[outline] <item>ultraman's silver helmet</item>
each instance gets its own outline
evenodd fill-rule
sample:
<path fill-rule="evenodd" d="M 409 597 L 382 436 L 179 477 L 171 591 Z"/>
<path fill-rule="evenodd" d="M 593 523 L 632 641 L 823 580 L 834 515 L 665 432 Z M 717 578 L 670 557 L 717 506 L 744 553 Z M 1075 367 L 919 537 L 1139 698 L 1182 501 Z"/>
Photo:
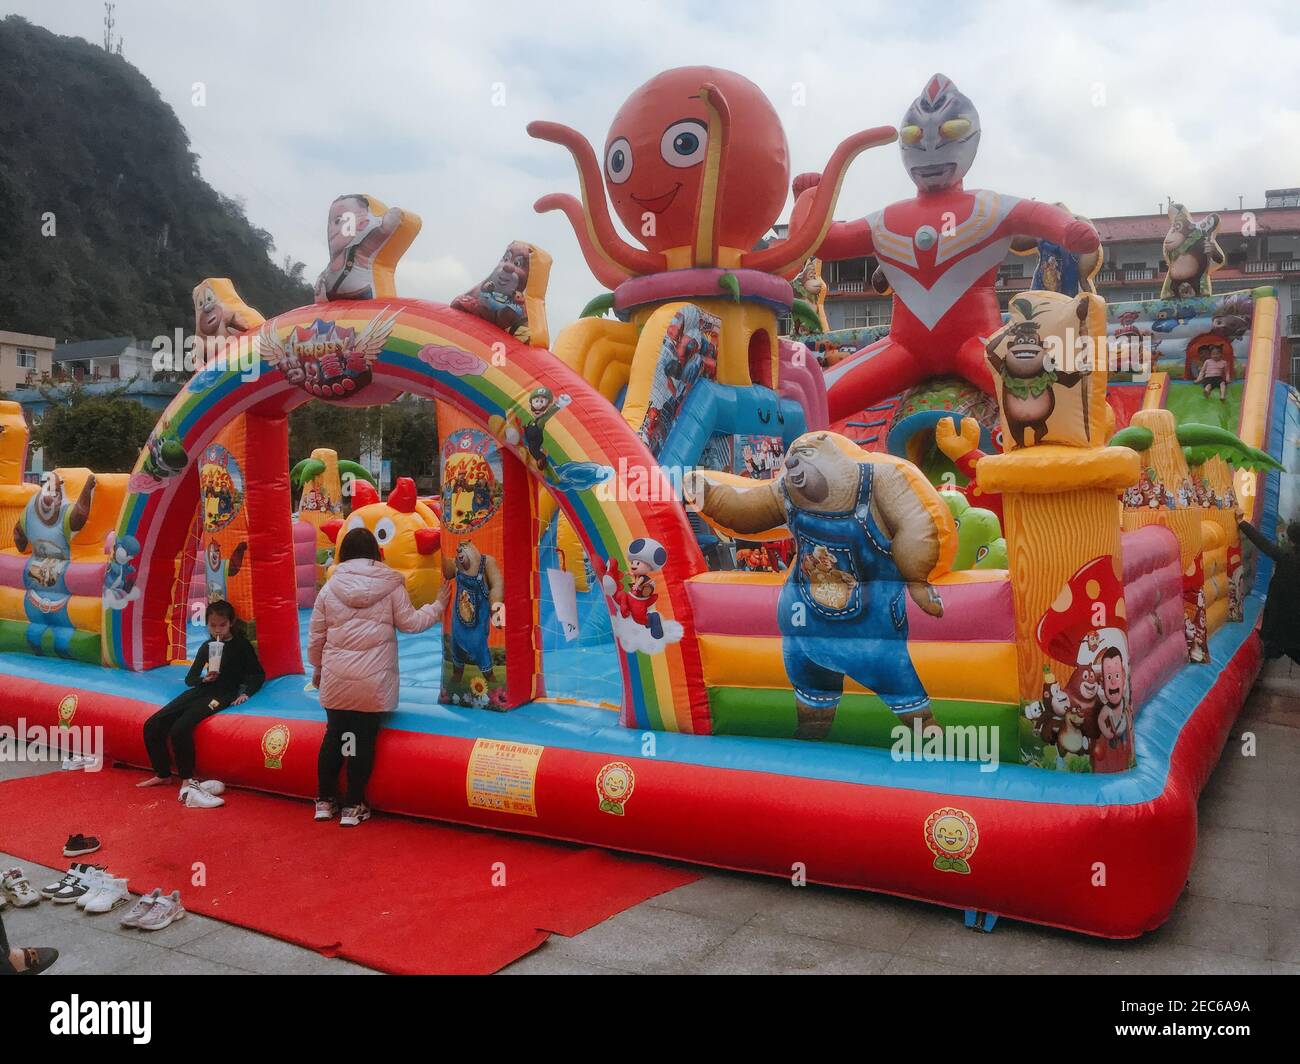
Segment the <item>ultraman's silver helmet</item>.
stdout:
<path fill-rule="evenodd" d="M 935 74 L 904 115 L 900 130 L 899 142 L 905 167 L 919 191 L 939 191 L 959 184 L 972 165 L 979 144 L 980 126 L 978 114 L 970 100 L 943 74 Z"/>

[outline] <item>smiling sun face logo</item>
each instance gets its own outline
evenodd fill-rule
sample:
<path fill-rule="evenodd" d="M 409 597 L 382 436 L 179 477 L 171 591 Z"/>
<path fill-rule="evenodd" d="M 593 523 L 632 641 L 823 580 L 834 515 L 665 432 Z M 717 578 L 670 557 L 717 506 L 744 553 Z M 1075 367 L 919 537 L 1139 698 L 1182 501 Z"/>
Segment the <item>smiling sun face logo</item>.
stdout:
<path fill-rule="evenodd" d="M 978 844 L 978 832 L 973 817 L 965 811 L 949 807 L 933 811 L 925 821 L 924 830 L 926 845 L 935 856 L 934 869 L 961 874 L 970 874 L 969 858 L 973 855 Z"/>
<path fill-rule="evenodd" d="M 624 806 L 632 794 L 635 783 L 634 772 L 630 766 L 621 762 L 612 762 L 603 766 L 597 775 L 596 788 L 600 799 L 599 810 L 618 816 L 624 815 Z"/>
<path fill-rule="evenodd" d="M 281 769 L 284 757 L 290 742 L 290 731 L 285 725 L 275 725 L 264 733 L 261 743 L 265 767 L 272 769 Z"/>

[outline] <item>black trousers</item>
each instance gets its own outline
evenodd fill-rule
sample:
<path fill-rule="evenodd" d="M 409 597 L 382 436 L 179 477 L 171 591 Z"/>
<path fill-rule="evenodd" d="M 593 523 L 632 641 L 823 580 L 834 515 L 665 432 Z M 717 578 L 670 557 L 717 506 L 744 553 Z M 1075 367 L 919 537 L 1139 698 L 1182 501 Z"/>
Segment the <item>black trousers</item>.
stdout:
<path fill-rule="evenodd" d="M 346 758 L 347 766 L 347 784 L 343 802 L 344 807 L 362 804 L 365 799 L 365 789 L 373 770 L 378 733 L 382 725 L 384 713 L 326 709 L 327 725 L 318 756 L 318 799 L 337 800 L 339 776 Z"/>
<path fill-rule="evenodd" d="M 191 778 L 195 770 L 195 756 L 194 731 L 201 722 L 230 704 L 236 696 L 213 685 L 202 685 L 186 690 L 168 703 L 146 721 L 144 727 L 144 740 L 155 775 L 164 779 L 171 775 L 171 754 L 175 753 L 175 773 L 183 780 Z M 214 709 L 208 704 L 215 699 L 219 705 Z"/>

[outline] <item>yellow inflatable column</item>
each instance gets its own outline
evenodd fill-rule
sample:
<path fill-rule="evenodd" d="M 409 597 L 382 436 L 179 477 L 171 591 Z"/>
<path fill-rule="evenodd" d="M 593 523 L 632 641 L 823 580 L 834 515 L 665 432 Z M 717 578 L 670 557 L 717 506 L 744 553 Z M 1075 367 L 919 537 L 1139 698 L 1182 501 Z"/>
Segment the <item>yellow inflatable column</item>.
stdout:
<path fill-rule="evenodd" d="M 10 401 L 0 401 L 0 547 L 13 547 L 13 529 L 21 517 L 29 499 L 39 489 L 37 485 L 24 484 L 22 480 L 28 443 L 28 430 L 20 404 Z"/>
<path fill-rule="evenodd" d="M 1122 585 L 1120 505 L 1116 493 L 1138 480 L 1138 456 L 1129 448 L 1101 446 L 1114 422 L 1106 400 L 1107 371 L 1105 354 L 1105 301 L 1090 293 L 1072 297 L 1050 292 L 1028 292 L 1011 301 L 1008 326 L 986 343 L 986 356 L 993 373 L 1002 416 L 1005 453 L 983 457 L 975 468 L 980 489 L 1003 494 L 1004 526 L 1016 621 L 1019 689 L 1026 703 L 1042 696 L 1045 668 L 1075 663 L 1045 656 L 1037 637 L 1039 624 L 1084 565 L 1101 557 L 1111 558 L 1116 580 Z"/>

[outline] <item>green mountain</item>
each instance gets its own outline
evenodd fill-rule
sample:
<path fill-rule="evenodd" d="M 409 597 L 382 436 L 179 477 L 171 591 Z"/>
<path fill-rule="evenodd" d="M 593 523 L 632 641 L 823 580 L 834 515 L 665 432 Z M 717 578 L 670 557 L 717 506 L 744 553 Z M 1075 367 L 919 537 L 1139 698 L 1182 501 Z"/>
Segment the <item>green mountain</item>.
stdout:
<path fill-rule="evenodd" d="M 229 276 L 247 303 L 268 316 L 312 300 L 297 263 L 291 276 L 272 260 L 273 238 L 249 222 L 240 205 L 211 188 L 200 176 L 198 159 L 178 118 L 143 75 L 123 59 L 81 39 L 57 36 L 14 15 L 0 20 L 0 216 L 7 222 L 6 245 L 0 256 L 0 328 L 71 340 L 127 335 L 145 338 L 193 327 L 191 289 L 206 276 Z M 56 235 L 42 235 L 47 213 L 52 211 Z"/>

